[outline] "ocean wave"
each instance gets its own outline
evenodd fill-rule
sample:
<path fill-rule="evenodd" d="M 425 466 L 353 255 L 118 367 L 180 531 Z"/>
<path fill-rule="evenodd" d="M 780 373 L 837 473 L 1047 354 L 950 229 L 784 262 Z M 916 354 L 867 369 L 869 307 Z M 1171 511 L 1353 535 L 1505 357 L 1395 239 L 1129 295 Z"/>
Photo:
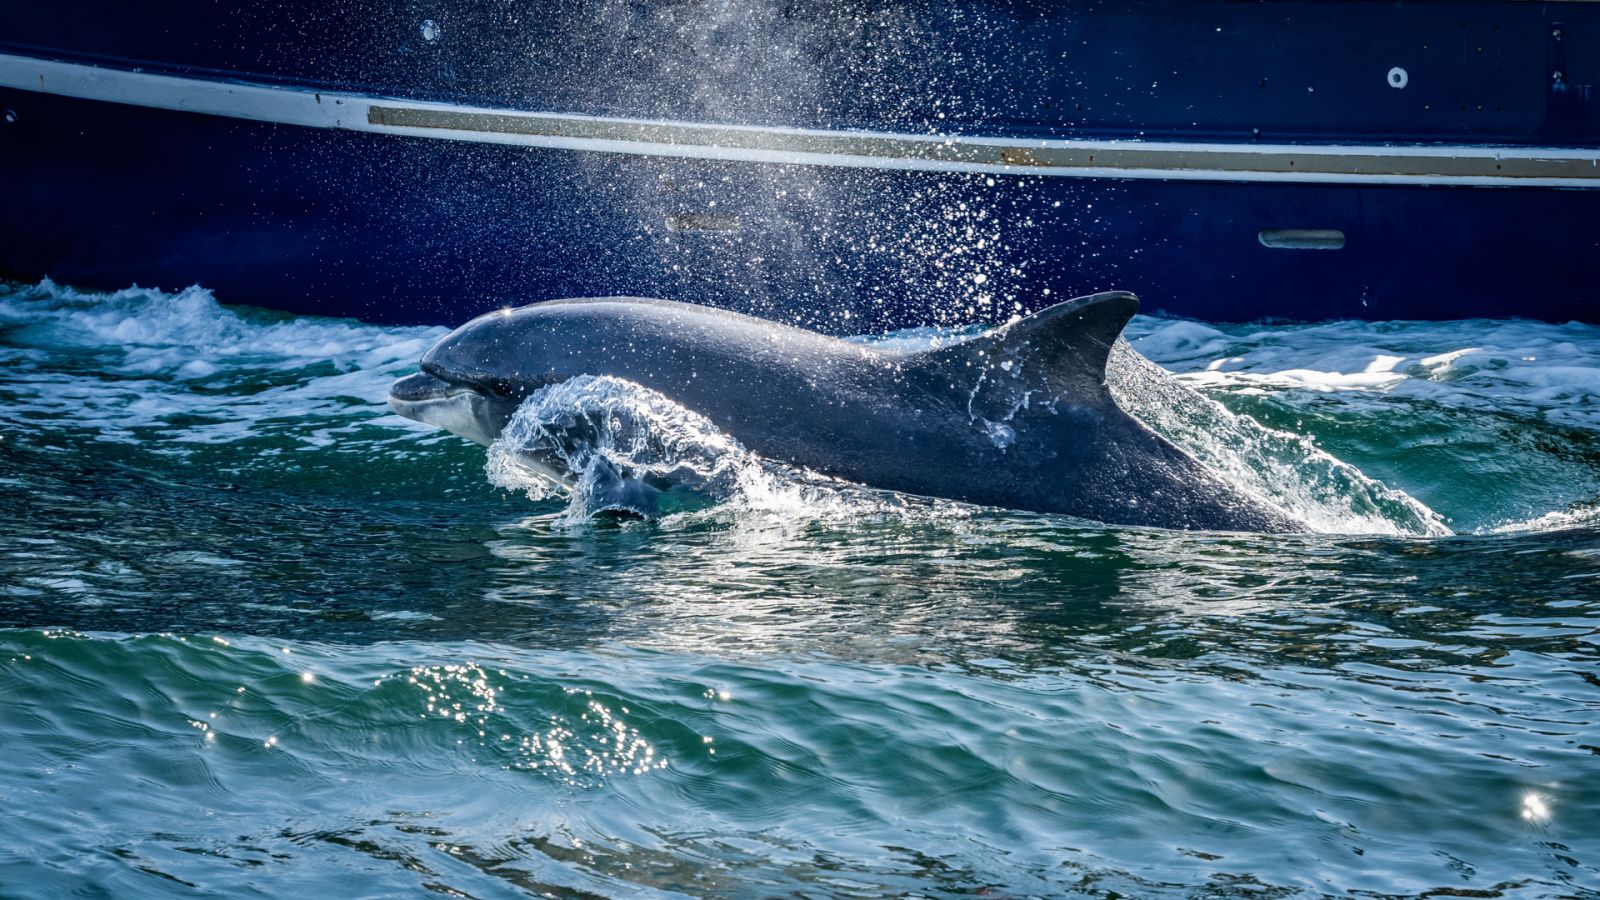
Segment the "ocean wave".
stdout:
<path fill-rule="evenodd" d="M 384 403 L 390 381 L 409 370 L 445 329 L 378 327 L 351 321 L 298 317 L 219 304 L 211 292 L 197 286 L 174 292 L 135 287 L 108 293 L 81 291 L 45 280 L 36 285 L 0 285 L 0 328 L 6 335 L 0 358 L 13 375 L 5 389 L 8 401 L 0 419 L 19 426 L 44 417 L 92 433 L 100 440 L 133 444 L 163 444 L 180 453 L 185 445 L 226 444 L 271 434 L 306 448 L 332 447 L 357 435 L 363 425 L 376 424 L 415 436 L 432 435 L 429 430 L 387 412 Z"/>
<path fill-rule="evenodd" d="M 1410 895 L 1517 882 L 1544 896 L 1593 877 L 1596 846 L 1582 816 L 1597 798 L 1578 743 L 1596 715 L 1561 694 L 1550 679 L 1563 665 L 1539 653 L 1510 653 L 1487 679 L 1472 667 L 1413 673 L 1368 664 L 1318 671 L 1301 666 L 1243 672 L 1202 659 L 1146 670 L 1105 651 L 1086 651 L 1080 672 L 1036 669 L 995 658 L 964 667 L 873 664 L 823 657 L 742 659 L 642 649 L 546 650 L 475 641 L 348 646 L 232 635 L 121 635 L 0 629 L 0 667 L 14 709 L 7 736 L 24 751 L 0 778 L 17 805 L 7 835 L 15 852 L 11 870 L 47 894 L 69 893 L 86 880 L 119 895 L 167 894 L 176 879 L 206 890 L 257 893 L 317 879 L 367 893 L 682 895 L 982 893 L 987 884 L 1048 896 L 1103 889 L 1134 896 L 1252 893 Z M 1364 860 L 1360 867 L 1305 865 L 1333 854 Z"/>

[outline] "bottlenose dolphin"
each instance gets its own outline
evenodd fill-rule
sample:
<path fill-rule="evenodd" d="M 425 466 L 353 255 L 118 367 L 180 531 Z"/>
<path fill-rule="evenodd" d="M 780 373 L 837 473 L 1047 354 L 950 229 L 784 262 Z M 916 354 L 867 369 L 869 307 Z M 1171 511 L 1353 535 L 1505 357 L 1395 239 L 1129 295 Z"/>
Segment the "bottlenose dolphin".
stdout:
<path fill-rule="evenodd" d="M 1139 305 L 1132 293 L 1110 292 L 1063 302 L 953 346 L 910 352 L 874 347 L 727 311 L 661 300 L 614 298 L 557 300 L 482 315 L 443 337 L 422 357 L 420 373 L 399 379 L 390 390 L 392 410 L 489 446 L 525 398 L 540 388 L 581 375 L 617 377 L 647 387 L 708 418 L 720 429 L 763 457 L 877 488 L 1012 509 L 1063 514 L 1109 523 L 1184 529 L 1278 532 L 1305 530 L 1305 526 L 1245 495 L 1119 408 L 1104 382 L 1108 353 Z M 652 489 L 617 472 L 618 489 L 640 503 Z M 546 470 L 555 479 L 573 474 Z"/>

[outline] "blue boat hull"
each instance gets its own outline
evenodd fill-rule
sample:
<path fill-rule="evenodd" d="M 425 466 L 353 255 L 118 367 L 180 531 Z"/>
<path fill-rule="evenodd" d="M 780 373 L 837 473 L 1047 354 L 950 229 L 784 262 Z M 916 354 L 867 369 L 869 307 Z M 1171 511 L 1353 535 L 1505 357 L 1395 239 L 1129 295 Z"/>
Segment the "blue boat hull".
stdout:
<path fill-rule="evenodd" d="M 519 146 L 521 120 L 487 124 L 425 105 L 369 112 L 359 127 L 402 124 L 390 133 L 269 121 L 57 94 L 41 75 L 39 87 L 0 89 L 0 171 L 16 173 L 0 211 L 0 274 L 98 287 L 206 285 L 224 301 L 382 322 L 454 323 L 489 309 L 560 296 L 632 294 L 719 305 L 841 333 L 999 318 L 1107 288 L 1136 291 L 1150 310 L 1214 320 L 1524 316 L 1556 320 L 1600 320 L 1600 193 L 1570 158 L 1559 179 L 1528 187 L 1497 177 L 1494 156 L 1462 176 L 1263 172 L 1248 169 L 1195 178 L 1178 162 L 1169 177 L 1130 165 L 1127 176 L 1094 168 L 1068 170 L 1070 146 L 1048 159 L 1019 144 L 1000 147 L 999 165 L 951 162 L 931 148 L 886 163 L 864 151 L 821 156 L 726 148 L 618 150 L 605 141 Z M 328 51 L 335 72 L 377 71 L 388 94 L 512 103 L 515 91 L 441 74 L 442 58 L 410 37 L 411 69 Z M 1488 135 L 1508 146 L 1564 139 L 1566 151 L 1600 145 L 1600 126 L 1586 93 L 1545 85 L 1539 60 L 1541 115 Z M 1029 96 L 1027 121 L 974 115 L 951 125 L 948 134 L 1061 135 L 1065 126 L 1041 112 L 1050 98 Z M 792 125 L 860 129 L 906 125 L 848 92 L 835 107 Z M 191 57 L 211 69 L 179 73 L 214 85 L 223 57 L 205 58 L 203 21 L 184 46 L 154 54 Z M 1290 138 L 1329 138 L 1286 100 L 1253 111 L 1275 114 Z M 704 117 L 707 110 L 680 108 L 683 85 L 623 111 Z M 1465 108 L 1411 139 L 1462 138 L 1477 127 Z M 567 96 L 549 85 L 537 107 L 565 101 L 584 114 L 613 113 L 590 94 Z M 765 129 L 759 97 L 744 96 L 724 118 Z M 265 64 L 252 76 L 310 89 L 309 73 Z M 1047 35 L 1050 16 L 1011 12 L 1007 27 Z M 1108 112 L 1083 129 L 1128 137 L 1135 125 Z M 1177 121 L 1168 96 L 1157 91 L 1144 112 L 1150 122 Z M 66 39 L 24 14 L 33 42 Z M 1243 141 L 1238 114 L 1206 127 Z M 1381 111 L 1356 130 L 1381 133 L 1394 113 Z M 820 141 L 775 128 L 772 140 Z M 1268 4 L 1213 4 L 1230 14 Z M 1205 151 L 1233 166 L 1226 143 Z M 1593 19 L 1589 4 L 1555 4 Z M 1541 4 L 1460 4 L 1474 9 Z M 108 44 L 75 51 L 108 56 Z M 347 73 L 333 87 L 361 86 Z"/>

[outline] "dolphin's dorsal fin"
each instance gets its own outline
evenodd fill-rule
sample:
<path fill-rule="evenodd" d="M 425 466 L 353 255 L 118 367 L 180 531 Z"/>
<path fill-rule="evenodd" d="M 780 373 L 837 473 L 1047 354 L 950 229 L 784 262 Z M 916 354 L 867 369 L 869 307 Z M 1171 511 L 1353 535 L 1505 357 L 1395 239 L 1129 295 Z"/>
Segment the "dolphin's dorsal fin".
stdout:
<path fill-rule="evenodd" d="M 1109 350 L 1139 307 L 1135 294 L 1114 290 L 1059 303 L 957 345 L 914 354 L 907 364 L 936 372 L 957 382 L 971 382 L 962 372 L 988 379 L 1014 381 L 1058 394 L 1068 390 L 1089 391 L 1104 387 Z"/>

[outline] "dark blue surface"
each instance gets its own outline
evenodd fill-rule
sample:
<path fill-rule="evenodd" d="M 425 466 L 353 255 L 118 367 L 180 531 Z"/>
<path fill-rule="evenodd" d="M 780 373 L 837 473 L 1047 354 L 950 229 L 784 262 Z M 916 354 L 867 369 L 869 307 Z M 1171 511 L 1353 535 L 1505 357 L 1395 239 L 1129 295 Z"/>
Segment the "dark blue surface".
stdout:
<path fill-rule="evenodd" d="M 878 172 L 649 159 L 329 133 L 79 102 L 20 92 L 0 94 L 14 121 L 0 122 L 0 162 L 14 177 L 0 211 L 0 269 L 95 286 L 206 284 L 228 301 L 386 321 L 454 322 L 487 308 L 561 295 L 629 293 L 724 305 L 838 332 L 1003 316 L 1076 294 L 1121 287 L 1141 293 L 1148 308 L 1214 319 L 1516 315 L 1594 320 L 1600 268 L 1600 191 L 1105 181 Z M 1131 3 L 1057 2 L 675 5 L 562 2 L 524 10 L 474 5 L 282 0 L 238 8 L 79 1 L 0 8 L 0 49 L 162 71 L 537 109 L 731 123 L 997 134 L 1203 139 L 1600 145 L 1600 3 L 1143 0 Z M 1262 228 L 1339 228 L 1348 236 L 1342 251 L 1267 250 L 1256 239 Z M 738 232 L 670 230 L 670 219 L 739 226 Z M 1387 83 L 1391 66 L 1407 68 L 1405 89 Z"/>
<path fill-rule="evenodd" d="M 1 91 L 16 121 L 0 125 L 0 171 L 17 172 L 0 207 L 0 268 L 13 277 L 107 287 L 207 285 L 224 301 L 388 322 L 457 322 L 486 309 L 566 295 L 634 294 L 720 305 L 843 332 L 989 317 L 1103 289 L 1139 292 L 1147 309 L 1212 319 L 1451 318 L 1486 315 L 1595 320 L 1594 287 L 1600 280 L 1600 192 L 1516 189 L 1276 185 L 928 174 L 656 159 L 314 130 Z M 1338 251 L 1267 249 L 1256 239 L 1261 228 L 1342 228 L 1348 244 Z M 671 231 L 667 219 L 682 216 L 736 216 L 739 231 Z"/>
<path fill-rule="evenodd" d="M 1044 135 L 1288 141 L 1432 141 L 1600 146 L 1600 100 L 1583 88 L 1600 83 L 1600 3 L 1509 0 L 924 0 L 888 4 L 862 0 L 761 0 L 731 4 L 554 0 L 532 6 L 455 0 L 267 0 L 246 4 L 60 0 L 0 5 L 0 47 L 42 56 L 407 96 L 584 113 L 770 125 Z M 1387 74 L 1396 66 L 1409 73 L 1405 89 L 1391 88 Z M 423 38 L 424 22 L 434 22 L 433 41 Z"/>

